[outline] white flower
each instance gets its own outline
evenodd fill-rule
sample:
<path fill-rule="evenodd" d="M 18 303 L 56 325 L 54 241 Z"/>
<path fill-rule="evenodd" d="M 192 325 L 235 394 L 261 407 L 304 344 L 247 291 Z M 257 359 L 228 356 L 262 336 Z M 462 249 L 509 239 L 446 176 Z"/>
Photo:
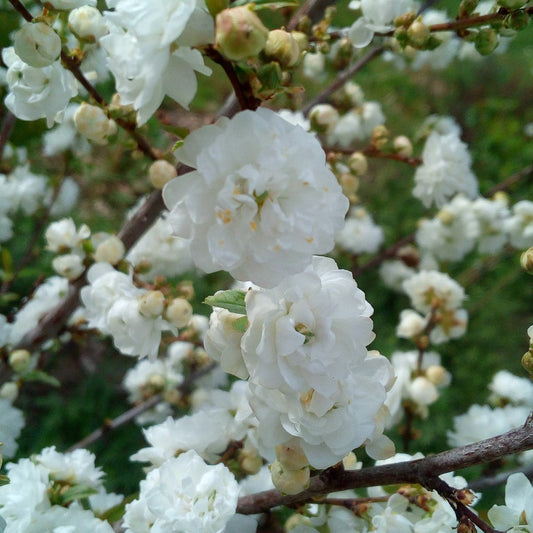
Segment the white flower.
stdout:
<path fill-rule="evenodd" d="M 522 200 L 513 205 L 511 217 L 507 221 L 506 228 L 509 233 L 510 242 L 513 247 L 519 249 L 527 249 L 533 245 L 533 202 L 526 200 Z"/>
<path fill-rule="evenodd" d="M 360 207 L 352 210 L 346 219 L 344 227 L 337 234 L 335 238 L 337 244 L 346 251 L 356 254 L 365 253 L 374 253 L 378 250 L 384 239 L 384 233 L 380 226 L 376 225 L 372 217 L 368 214 L 364 208 Z"/>
<path fill-rule="evenodd" d="M 57 274 L 71 280 L 78 278 L 81 275 L 85 268 L 83 264 L 83 260 L 78 254 L 68 254 L 54 257 L 52 265 Z"/>
<path fill-rule="evenodd" d="M 20 435 L 21 431 L 25 424 L 24 417 L 22 411 L 12 405 L 12 404 L 8 399 L 0 398 L 0 441 L 2 444 L 0 447 L 0 454 L 5 458 L 9 458 L 15 455 L 18 446 L 16 440 Z M 0 341 L 0 346 L 2 345 Z"/>
<path fill-rule="evenodd" d="M 69 104 L 64 112 L 63 121 L 50 130 L 44 133 L 43 138 L 44 147 L 42 152 L 47 156 L 54 156 L 70 148 L 77 155 L 82 155 L 90 152 L 91 147 L 87 140 L 79 135 L 73 123 L 73 116 L 79 104 Z"/>
<path fill-rule="evenodd" d="M 90 234 L 90 230 L 88 226 L 84 224 L 77 230 L 74 221 L 70 218 L 64 218 L 49 225 L 45 233 L 45 237 L 47 242 L 47 249 L 54 252 L 58 252 L 68 250 L 77 250 L 81 249 L 82 241 L 89 238 Z"/>
<path fill-rule="evenodd" d="M 393 28 L 392 23 L 396 17 L 408 11 L 412 6 L 411 0 L 361 0 L 360 6 L 362 11 L 362 17 L 358 19 L 348 30 L 348 37 L 352 42 L 355 47 L 366 47 L 371 41 L 375 32 L 382 33 L 387 32 Z"/>
<path fill-rule="evenodd" d="M 25 23 L 15 35 L 14 42 L 15 51 L 21 60 L 31 66 L 38 68 L 49 66 L 57 60 L 61 51 L 61 39 L 53 29 L 48 25 L 42 22 L 35 23 Z"/>
<path fill-rule="evenodd" d="M 226 524 L 235 513 L 239 487 L 233 475 L 224 465 L 220 464 L 214 466 L 206 465 L 195 451 L 191 450 L 175 458 L 170 458 L 158 468 L 150 472 L 145 480 L 141 481 L 139 498 L 126 506 L 124 521 L 127 533 L 167 532 L 172 533 L 222 533 Z"/>
<path fill-rule="evenodd" d="M 466 144 L 461 141 L 458 134 L 453 133 L 443 134 L 433 131 L 426 141 L 422 156 L 423 164 L 416 169 L 415 176 L 415 187 L 412 194 L 421 200 L 425 207 L 429 207 L 433 202 L 439 207 L 444 205 L 449 199 L 458 193 L 462 193 L 472 199 L 478 195 L 478 187 L 476 178 L 471 169 L 471 159 Z"/>
<path fill-rule="evenodd" d="M 501 399 L 509 401 L 517 405 L 524 405 L 533 408 L 533 384 L 529 378 L 516 376 L 505 370 L 503 370 L 496 373 L 488 387 L 491 391 L 494 399 Z"/>
<path fill-rule="evenodd" d="M 496 199 L 490 200 L 483 198 L 478 198 L 473 202 L 472 207 L 477 218 L 480 229 L 478 245 L 478 249 L 480 253 L 496 254 L 501 251 L 508 240 L 508 236 L 506 226 L 510 213 L 505 202 Z"/>
<path fill-rule="evenodd" d="M 337 145 L 342 148 L 348 148 L 356 141 L 363 141 L 369 139 L 374 128 L 385 123 L 385 117 L 378 102 L 364 102 L 361 107 L 350 111 L 341 116 L 337 124 L 332 133 L 327 136 L 328 145 Z"/>
<path fill-rule="evenodd" d="M 47 469 L 51 479 L 58 481 L 64 481 L 72 485 L 77 484 L 97 488 L 101 486 L 103 473 L 100 468 L 95 467 L 95 456 L 87 450 L 83 449 L 78 449 L 68 453 L 61 453 L 56 451 L 54 446 L 42 449 L 41 453 L 35 456 L 35 461 Z"/>
<path fill-rule="evenodd" d="M 106 521 L 96 518 L 92 512 L 88 510 L 84 510 L 74 506 L 67 508 L 55 505 L 43 512 L 35 513 L 31 518 L 31 522 L 22 530 L 26 533 L 44 533 L 42 532 L 67 533 L 73 532 L 80 533 L 113 533 L 114 531 L 110 524 Z"/>
<path fill-rule="evenodd" d="M 100 107 L 91 105 L 83 102 L 77 109 L 74 115 L 73 120 L 78 132 L 97 144 L 104 145 L 108 143 L 108 137 L 113 135 L 117 132 L 117 127 L 115 121 L 109 119 L 104 111 Z"/>
<path fill-rule="evenodd" d="M 482 405 L 473 404 L 465 414 L 454 417 L 454 431 L 448 431 L 448 442 L 453 446 L 461 446 L 496 436 L 523 425 L 530 412 L 530 408 L 523 406 L 516 406 L 508 405 L 502 408 L 492 408 L 487 405 Z"/>
<path fill-rule="evenodd" d="M 379 274 L 387 287 L 399 292 L 402 292 L 402 285 L 405 280 L 412 276 L 416 272 L 414 268 L 410 267 L 402 260 L 389 260 L 382 263 L 379 270 Z"/>
<path fill-rule="evenodd" d="M 166 185 L 162 195 L 170 212 L 169 220 L 177 235 L 191 239 L 190 250 L 196 264 L 207 272 L 223 269 L 242 281 L 250 280 L 263 286 L 273 286 L 288 274 L 300 271 L 310 263 L 313 254 L 329 252 L 333 246 L 333 234 L 341 228 L 348 204 L 333 174 L 326 168 L 324 152 L 315 137 L 297 126 L 293 126 L 268 109 L 261 108 L 254 112 L 245 110 L 231 120 L 223 119 L 212 125 L 203 127 L 189 135 L 176 153 L 179 160 L 197 170 L 177 178 Z"/>
<path fill-rule="evenodd" d="M 107 25 L 104 18 L 101 14 L 99 10 L 94 7 L 88 5 L 84 5 L 69 12 L 68 21 L 69 29 L 80 38 L 90 40 L 97 40 L 107 33 Z"/>
<path fill-rule="evenodd" d="M 58 119 L 67 106 L 70 99 L 78 93 L 76 80 L 71 72 L 64 69 L 58 61 L 48 66 L 41 68 L 31 67 L 19 59 L 12 47 L 3 49 L 2 58 L 8 67 L 7 80 L 10 92 L 4 101 L 9 110 L 20 119 L 31 121 L 46 117 L 48 128 Z"/>
<path fill-rule="evenodd" d="M 516 473 L 508 477 L 505 493 L 505 506 L 500 506 L 496 505 L 491 508 L 488 513 L 489 518 L 495 528 L 507 531 L 510 527 L 514 531 L 521 532 L 532 531 L 533 521 L 533 487 L 531 483 L 523 473 Z M 523 527 L 513 528 L 520 525 Z"/>
<path fill-rule="evenodd" d="M 396 331 L 397 337 L 410 339 L 419 335 L 424 331 L 428 323 L 428 317 L 421 316 L 420 314 L 410 309 L 406 309 L 401 311 L 399 324 Z"/>
<path fill-rule="evenodd" d="M 465 255 L 473 249 L 480 234 L 480 229 L 476 215 L 473 209 L 473 203 L 459 194 L 449 203 L 442 208 L 434 219 L 422 221 L 416 233 L 415 240 L 419 247 L 439 260 L 458 261 L 463 259 Z"/>

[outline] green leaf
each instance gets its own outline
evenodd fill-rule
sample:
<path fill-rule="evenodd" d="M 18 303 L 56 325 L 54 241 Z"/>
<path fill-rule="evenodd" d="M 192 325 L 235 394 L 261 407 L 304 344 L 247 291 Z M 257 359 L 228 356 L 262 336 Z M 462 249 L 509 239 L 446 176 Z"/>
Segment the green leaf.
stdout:
<path fill-rule="evenodd" d="M 247 316 L 242 316 L 233 322 L 232 326 L 235 330 L 240 332 L 243 333 L 246 331 L 248 324 L 248 320 Z"/>
<path fill-rule="evenodd" d="M 0 486 L 6 485 L 9 484 L 10 480 L 9 480 L 8 476 L 4 475 L 0 475 Z"/>
<path fill-rule="evenodd" d="M 98 493 L 99 492 L 92 487 L 83 485 L 75 485 L 70 488 L 61 494 L 61 503 L 65 504 L 69 503 L 75 500 L 83 499 Z"/>
<path fill-rule="evenodd" d="M 184 141 L 185 140 L 181 139 L 177 141 L 176 141 L 172 147 L 171 152 L 173 152 L 183 145 Z"/>
<path fill-rule="evenodd" d="M 209 305 L 226 309 L 231 312 L 239 314 L 246 315 L 245 292 L 238 290 L 229 290 L 225 291 L 220 291 L 213 295 L 206 298 L 204 302 Z"/>
<path fill-rule="evenodd" d="M 47 384 L 54 387 L 60 387 L 60 382 L 56 378 L 40 370 L 32 370 L 21 375 L 20 378 L 26 381 L 35 381 Z"/>

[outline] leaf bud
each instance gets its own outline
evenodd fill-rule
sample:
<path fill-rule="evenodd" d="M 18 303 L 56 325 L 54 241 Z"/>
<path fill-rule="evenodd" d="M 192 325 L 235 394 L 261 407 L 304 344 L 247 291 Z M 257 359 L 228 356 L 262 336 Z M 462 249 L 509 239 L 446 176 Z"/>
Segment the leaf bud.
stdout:
<path fill-rule="evenodd" d="M 526 4 L 527 4 L 528 0 L 498 0 L 498 4 L 503 7 L 512 10 L 520 9 L 521 8 Z"/>
<path fill-rule="evenodd" d="M 257 55 L 264 49 L 269 32 L 249 5 L 225 9 L 216 15 L 215 46 L 226 58 L 235 61 L 239 61 Z"/>
<path fill-rule="evenodd" d="M 488 55 L 494 51 L 499 44 L 499 40 L 497 32 L 491 28 L 481 28 L 476 36 L 475 41 L 474 41 L 476 50 L 482 55 Z"/>
<path fill-rule="evenodd" d="M 139 298 L 139 312 L 144 316 L 148 318 L 155 318 L 162 315 L 164 308 L 165 299 L 163 293 L 157 289 L 152 291 L 148 291 Z"/>
<path fill-rule="evenodd" d="M 276 29 L 269 32 L 265 45 L 264 50 L 265 55 L 270 59 L 278 62 L 282 68 L 289 68 L 293 66 L 298 62 L 300 55 L 300 49 L 296 40 L 292 35 L 292 34 L 280 29 Z"/>
<path fill-rule="evenodd" d="M 524 10 L 516 10 L 511 13 L 506 17 L 505 22 L 505 26 L 510 29 L 518 31 L 525 29 L 529 25 L 530 15 Z"/>
<path fill-rule="evenodd" d="M 530 248 L 522 253 L 520 259 L 521 268 L 530 274 L 533 274 L 533 247 L 530 247 Z"/>
<path fill-rule="evenodd" d="M 339 113 L 334 107 L 329 104 L 317 104 L 309 111 L 309 117 L 311 128 L 318 133 L 331 133 L 339 121 Z"/>
<path fill-rule="evenodd" d="M 60 38 L 52 28 L 42 22 L 24 24 L 16 34 L 14 40 L 14 44 L 15 52 L 21 60 L 33 67 L 40 68 L 50 65 L 57 60 L 61 52 L 61 42 Z"/>
<path fill-rule="evenodd" d="M 76 254 L 66 254 L 55 257 L 52 262 L 52 265 L 57 274 L 70 280 L 77 279 L 83 272 L 85 268 L 83 264 L 83 258 Z"/>
<path fill-rule="evenodd" d="M 401 135 L 394 138 L 393 145 L 395 152 L 402 156 L 406 157 L 410 157 L 413 152 L 413 148 L 412 144 L 410 140 L 407 136 Z"/>
<path fill-rule="evenodd" d="M 412 25 L 408 28 L 407 32 L 409 44 L 417 49 L 421 48 L 423 49 L 429 40 L 431 34 L 428 26 L 419 20 L 415 20 Z"/>
<path fill-rule="evenodd" d="M 14 372 L 18 373 L 22 373 L 29 369 L 31 361 L 31 355 L 29 351 L 24 349 L 18 349 L 11 352 L 8 359 L 10 365 Z"/>
<path fill-rule="evenodd" d="M 95 251 L 94 256 L 95 261 L 100 262 L 106 262 L 116 266 L 123 258 L 125 254 L 125 249 L 124 244 L 120 238 L 114 235 L 111 235 L 98 244 Z"/>
<path fill-rule="evenodd" d="M 193 312 L 191 304 L 186 300 L 182 298 L 174 298 L 168 306 L 165 315 L 166 319 L 174 325 L 179 328 L 186 327 L 192 316 Z"/>
<path fill-rule="evenodd" d="M 308 466 L 299 470 L 287 470 L 280 461 L 275 461 L 270 467 L 271 475 L 274 486 L 284 494 L 296 494 L 308 488 L 310 477 L 310 470 Z"/>
<path fill-rule="evenodd" d="M 148 171 L 149 179 L 154 188 L 158 189 L 162 189 L 168 182 L 177 177 L 177 173 L 176 168 L 172 164 L 165 160 L 161 159 L 162 160 L 158 160 L 151 164 Z"/>
<path fill-rule="evenodd" d="M 79 133 L 97 144 L 104 145 L 108 143 L 108 137 L 116 133 L 117 129 L 116 123 L 112 120 L 108 118 L 104 111 L 99 107 L 88 104 L 83 102 L 76 111 L 73 118 L 74 123 Z"/>
<path fill-rule="evenodd" d="M 98 9 L 88 5 L 84 5 L 71 11 L 68 17 L 68 25 L 70 30 L 80 39 L 93 43 L 108 32 L 106 21 Z"/>

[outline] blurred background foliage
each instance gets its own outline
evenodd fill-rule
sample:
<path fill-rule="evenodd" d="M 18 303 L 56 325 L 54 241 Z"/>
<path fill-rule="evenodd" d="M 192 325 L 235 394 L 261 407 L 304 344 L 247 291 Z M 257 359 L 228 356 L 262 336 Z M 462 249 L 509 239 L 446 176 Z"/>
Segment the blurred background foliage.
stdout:
<path fill-rule="evenodd" d="M 482 193 L 533 162 L 533 142 L 523 128 L 533 120 L 533 41 L 530 27 L 512 41 L 506 54 L 494 54 L 479 61 L 455 61 L 445 70 L 399 70 L 381 59 L 374 60 L 353 78 L 362 88 L 368 100 L 380 101 L 392 136 L 404 134 L 413 139 L 428 114 L 452 115 L 463 128 L 463 138 L 468 144 Z M 446 270 L 465 286 L 470 321 L 466 337 L 437 347 L 445 366 L 453 375 L 453 383 L 430 409 L 429 419 L 415 424 L 422 431 L 420 439 L 412 446 L 426 454 L 446 450 L 446 433 L 452 426 L 453 417 L 466 411 L 472 403 L 485 403 L 488 396 L 487 385 L 496 371 L 504 368 L 524 377 L 519 358 L 527 348 L 526 328 L 532 323 L 533 280 L 519 269 L 519 252 L 505 252 L 495 258 L 483 258 L 474 253 Z M 107 340 L 90 338 L 70 342 L 46 354 L 42 368 L 62 381 L 59 390 L 42 384 L 25 384 L 17 404 L 26 413 L 27 425 L 20 440 L 19 456 L 26 456 L 52 444 L 62 451 L 129 407 L 120 384 L 125 371 L 136 362 L 117 353 Z M 150 189 L 146 172 L 149 162 L 134 150 L 123 132 L 116 143 L 107 147 L 94 146 L 91 155 L 77 160 L 69 155 L 41 158 L 41 135 L 46 129 L 44 122 L 17 122 L 10 140 L 16 146 L 27 146 L 32 171 L 56 177 L 73 176 L 81 188 L 80 205 L 71 215 L 77 223 L 88 223 L 93 232 L 118 230 L 128 210 Z M 359 197 L 386 233 L 384 248 L 416 230 L 418 217 L 431 216 L 411 194 L 414 170 L 406 165 L 381 159 L 372 161 L 368 175 L 362 180 Z M 128 462 L 129 455 L 145 445 L 140 429 L 130 424 L 100 440 L 90 448 L 96 454 L 98 463 L 108 474 L 108 489 L 132 494 L 142 476 L 140 464 Z M 363 274 L 356 280 L 373 306 L 376 341 L 370 346 L 388 355 L 399 349 L 411 350 L 410 343 L 396 339 L 395 331 L 400 311 L 409 305 L 406 297 L 385 289 L 375 269 Z M 189 113 L 168 101 L 158 116 L 161 123 L 193 129 L 210 121 L 231 90 L 223 72 L 215 65 L 211 65 L 214 71 L 212 78 L 199 77 L 199 91 Z M 39 280 L 51 274 L 52 255 L 44 251 L 42 227 L 32 251 L 33 261 L 25 267 L 11 289 L 20 298 L 29 293 Z M 39 228 L 38 215 L 32 219 L 19 215 L 15 221 L 16 237 L 7 244 L 16 266 L 26 252 L 33 232 Z M 177 138 L 153 118 L 141 131 L 161 150 L 169 150 Z M 192 278 L 198 302 L 231 282 L 222 274 Z M 9 33 L 19 25 L 19 18 L 5 3 L 0 13 L 0 46 L 10 46 Z M 509 193 L 512 203 L 524 199 L 532 200 L 531 175 L 513 186 Z M 349 25 L 354 15 L 340 2 L 335 25 Z M 314 85 L 296 73 L 293 81 L 309 88 L 303 99 L 328 83 Z M 459 1 L 439 1 L 435 8 L 446 8 L 453 20 Z M 350 269 L 353 259 L 338 253 L 339 265 Z M 275 107 L 299 103 L 278 97 L 271 103 Z M 6 313 L 13 309 L 13 302 L 0 301 L 0 311 Z M 109 100 L 113 89 L 110 84 L 99 88 Z M 198 303 L 195 311 L 208 315 L 209 307 Z M 490 491 L 482 506 L 488 508 L 495 491 Z M 370 257 L 357 258 L 361 265 Z M 419 156 L 422 145 L 415 145 Z M 0 88 L 2 99 L 6 88 Z"/>

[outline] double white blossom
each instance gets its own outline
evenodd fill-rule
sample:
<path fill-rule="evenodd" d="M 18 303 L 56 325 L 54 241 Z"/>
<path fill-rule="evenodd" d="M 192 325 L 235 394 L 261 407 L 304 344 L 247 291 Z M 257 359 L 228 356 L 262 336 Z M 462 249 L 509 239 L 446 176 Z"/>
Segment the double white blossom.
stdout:
<path fill-rule="evenodd" d="M 245 110 L 231 120 L 221 119 L 216 124 L 203 127 L 189 135 L 176 153 L 178 159 L 196 170 L 172 180 L 164 187 L 163 196 L 170 213 L 169 221 L 178 236 L 191 239 L 190 250 L 195 263 L 206 272 L 224 269 L 241 281 L 250 280 L 262 286 L 272 287 L 287 275 L 303 270 L 310 262 L 312 254 L 329 252 L 334 245 L 333 236 L 342 226 L 348 203 L 332 172 L 326 167 L 324 153 L 315 137 L 297 126 L 293 126 L 272 111 L 262 108 L 254 112 Z"/>

